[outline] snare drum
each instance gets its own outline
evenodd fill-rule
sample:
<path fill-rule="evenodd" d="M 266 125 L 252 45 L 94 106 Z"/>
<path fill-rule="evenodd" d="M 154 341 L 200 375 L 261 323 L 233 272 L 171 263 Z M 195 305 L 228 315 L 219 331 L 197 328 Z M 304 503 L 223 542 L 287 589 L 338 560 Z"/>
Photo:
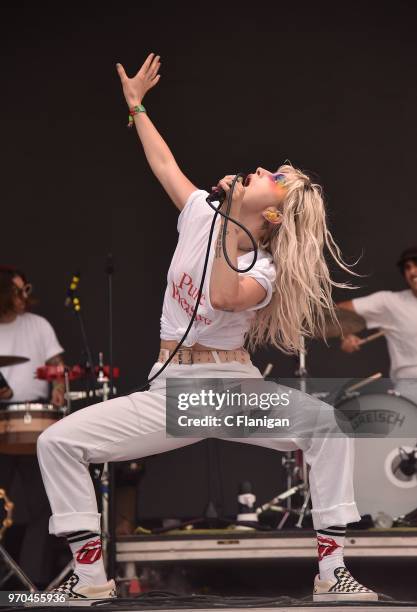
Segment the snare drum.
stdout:
<path fill-rule="evenodd" d="M 63 410 L 47 403 L 40 403 L 26 402 L 24 403 L 2 404 L 0 407 L 0 453 L 15 455 L 21 455 L 36 454 L 36 443 L 39 436 L 45 429 L 63 417 Z"/>

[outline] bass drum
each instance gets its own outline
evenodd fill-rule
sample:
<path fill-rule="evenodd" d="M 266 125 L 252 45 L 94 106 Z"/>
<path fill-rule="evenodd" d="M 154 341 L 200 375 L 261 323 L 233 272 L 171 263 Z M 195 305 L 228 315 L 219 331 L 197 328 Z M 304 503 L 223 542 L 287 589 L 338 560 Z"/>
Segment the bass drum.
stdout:
<path fill-rule="evenodd" d="M 344 399 L 335 406 L 348 417 L 355 435 L 355 460 L 354 475 L 355 497 L 361 515 L 370 514 L 374 519 L 379 512 L 386 513 L 394 519 L 417 508 L 417 474 L 407 475 L 400 467 L 401 458 L 400 449 L 410 453 L 413 449 L 417 450 L 417 405 L 395 392 L 371 393 Z"/>

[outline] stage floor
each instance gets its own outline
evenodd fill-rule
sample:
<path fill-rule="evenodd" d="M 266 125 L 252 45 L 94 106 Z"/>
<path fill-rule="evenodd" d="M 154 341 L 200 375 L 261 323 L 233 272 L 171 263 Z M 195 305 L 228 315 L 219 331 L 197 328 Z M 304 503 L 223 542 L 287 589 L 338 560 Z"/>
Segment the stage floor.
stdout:
<path fill-rule="evenodd" d="M 185 609 L 189 612 L 212 612 L 220 609 L 224 612 L 246 612 L 249 610 L 252 612 L 286 612 L 290 610 L 297 612 L 327 612 L 330 610 L 333 612 L 348 612 L 349 610 L 353 612 L 411 612 L 417 610 L 417 603 L 397 602 L 373 602 L 366 605 L 362 603 L 330 604 L 286 604 L 267 607 L 235 607 L 213 608 L 207 607 L 203 608 L 177 608 L 141 607 L 141 605 L 132 601 L 129 605 L 116 603 L 95 605 L 91 608 L 105 610 L 109 612 L 144 612 L 157 612 L 164 609 L 173 612 L 184 612 Z M 61 605 L 54 608 L 31 606 L 30 610 L 49 610 L 53 609 L 62 610 L 72 610 L 76 607 L 86 607 L 85 603 L 83 604 L 74 602 L 71 606 L 65 606 Z M 0 608 L 1 612 L 8 610 L 9 611 L 19 612 L 29 608 L 21 608 L 9 607 L 7 608 Z"/>
<path fill-rule="evenodd" d="M 117 545 L 117 562 L 123 564 L 134 562 L 144 563 L 171 562 L 198 560 L 255 559 L 316 558 L 316 532 L 302 529 L 265 532 L 252 532 L 232 530 L 190 531 L 172 532 L 162 535 L 137 535 L 118 538 Z M 417 528 L 397 529 L 376 529 L 349 531 L 345 545 L 345 557 L 412 557 L 417 558 Z"/>
<path fill-rule="evenodd" d="M 233 595 L 262 596 L 268 598 L 292 597 L 299 602 L 297 609 L 312 606 L 311 599 L 312 584 L 317 570 L 315 532 L 308 530 L 286 530 L 278 532 L 243 532 L 216 530 L 209 532 L 176 532 L 163 535 L 142 535 L 119 538 L 117 546 L 118 573 L 126 578 L 133 578 L 145 568 L 149 568 L 148 575 L 157 575 L 157 581 L 151 584 L 151 589 L 160 589 L 178 593 L 177 587 L 185 592 L 223 593 L 226 597 Z M 415 578 L 417 554 L 417 529 L 372 529 L 357 531 L 349 531 L 345 548 L 348 567 L 360 582 L 399 601 L 417 601 L 417 584 Z M 387 597 L 379 604 L 385 611 L 389 605 L 398 610 L 398 605 Z M 417 604 L 411 604 L 406 608 L 417 610 Z M 376 609 L 374 603 L 369 608 Z M 263 606 L 269 606 L 271 600 Z"/>

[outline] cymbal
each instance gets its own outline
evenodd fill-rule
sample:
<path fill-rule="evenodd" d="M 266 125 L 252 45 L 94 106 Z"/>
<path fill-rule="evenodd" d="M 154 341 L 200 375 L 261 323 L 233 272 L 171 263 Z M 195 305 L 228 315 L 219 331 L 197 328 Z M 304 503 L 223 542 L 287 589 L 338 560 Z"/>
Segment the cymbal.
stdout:
<path fill-rule="evenodd" d="M 349 334 L 355 334 L 366 328 L 366 323 L 365 319 L 353 311 L 337 307 L 335 309 L 337 321 L 332 320 L 328 314 L 325 315 L 325 327 L 324 336 L 326 339 L 331 338 L 345 336 Z"/>
<path fill-rule="evenodd" d="M 0 356 L 0 367 L 5 367 L 7 366 L 20 364 L 29 361 L 29 358 L 20 356 L 6 356 L 2 355 L 4 356 Z"/>

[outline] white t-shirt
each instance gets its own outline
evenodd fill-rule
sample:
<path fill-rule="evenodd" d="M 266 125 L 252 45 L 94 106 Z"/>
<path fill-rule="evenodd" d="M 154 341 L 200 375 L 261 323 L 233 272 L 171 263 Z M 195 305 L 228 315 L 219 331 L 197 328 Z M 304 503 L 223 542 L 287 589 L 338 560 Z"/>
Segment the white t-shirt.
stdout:
<path fill-rule="evenodd" d="M 209 192 L 198 190 L 191 194 L 178 219 L 179 240 L 168 272 L 166 289 L 161 320 L 161 339 L 180 341 L 191 319 L 200 285 L 211 224 L 215 211 L 205 202 Z M 259 249 L 256 264 L 249 272 L 242 274 L 256 279 L 267 292 L 265 299 L 260 303 L 243 312 L 231 313 L 213 309 L 210 302 L 209 291 L 210 276 L 213 263 L 216 239 L 221 219 L 219 214 L 216 223 L 203 291 L 195 322 L 184 342 L 184 346 L 191 346 L 197 343 L 221 349 L 236 349 L 243 345 L 245 336 L 255 315 L 254 311 L 267 305 L 271 299 L 276 272 L 271 254 Z M 238 258 L 238 267 L 247 268 L 253 257 L 252 251 Z"/>
<path fill-rule="evenodd" d="M 354 299 L 353 304 L 356 312 L 364 318 L 368 328 L 379 327 L 384 331 L 387 341 L 391 364 L 390 376 L 393 380 L 404 379 L 417 379 L 417 298 L 410 289 L 398 292 L 380 291 L 365 297 Z"/>
<path fill-rule="evenodd" d="M 44 365 L 47 360 L 63 352 L 63 349 L 59 343 L 52 327 L 46 319 L 38 315 L 30 313 L 18 315 L 12 323 L 0 323 L 0 355 L 7 355 L 28 357 L 29 361 L 16 365 L 1 368 L 2 373 L 14 393 L 9 402 L 33 401 L 39 399 L 47 399 L 50 387 L 46 381 L 35 379 L 35 373 L 37 368 Z"/>

